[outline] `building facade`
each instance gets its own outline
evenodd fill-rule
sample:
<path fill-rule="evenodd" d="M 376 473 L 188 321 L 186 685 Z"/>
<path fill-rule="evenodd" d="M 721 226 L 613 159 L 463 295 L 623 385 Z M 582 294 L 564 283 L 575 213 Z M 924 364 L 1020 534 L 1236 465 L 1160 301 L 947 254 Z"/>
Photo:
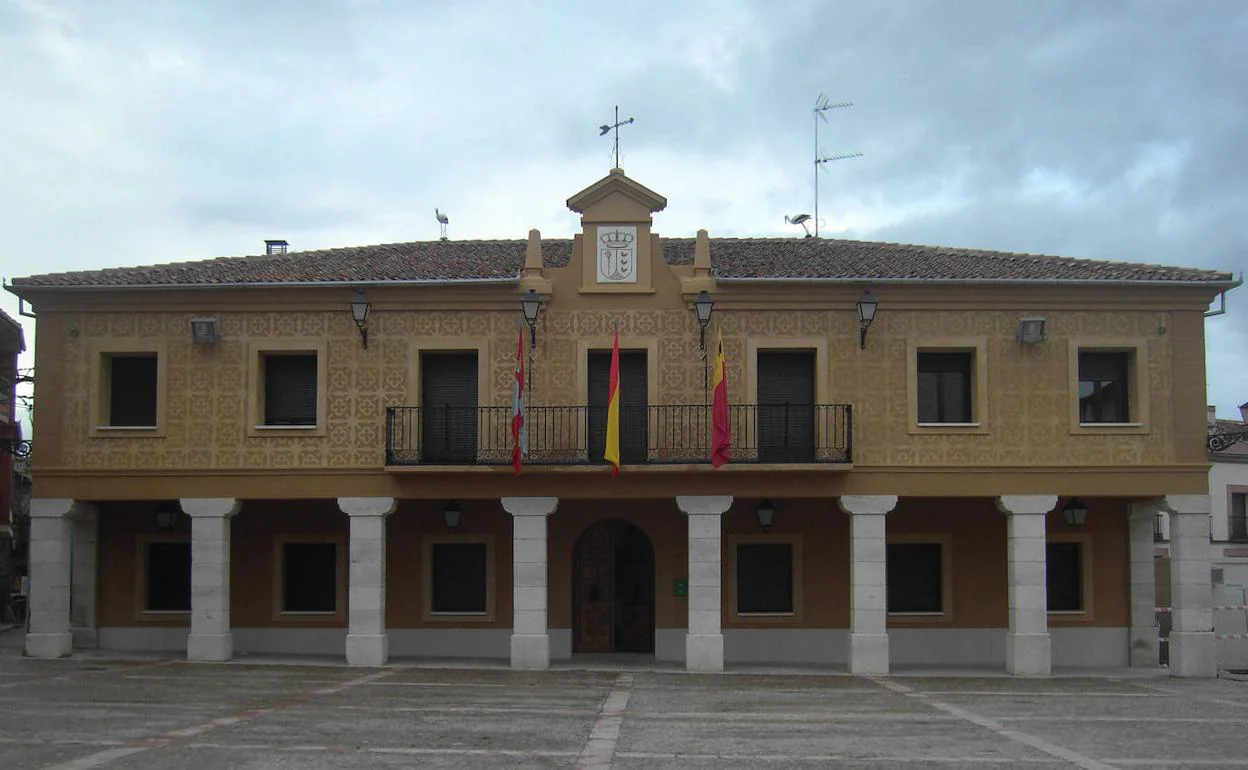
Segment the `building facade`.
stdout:
<path fill-rule="evenodd" d="M 1239 405 L 1240 419 L 1217 419 L 1214 406 L 1208 406 L 1208 455 L 1211 465 L 1209 473 L 1211 560 L 1211 574 L 1214 610 L 1215 656 L 1220 668 L 1233 670 L 1248 667 L 1248 514 L 1248 403 Z M 1163 633 L 1168 626 L 1167 592 L 1164 583 L 1169 574 L 1169 518 L 1163 513 L 1158 516 L 1156 531 L 1160 604 Z"/>
<path fill-rule="evenodd" d="M 249 257 L 19 278 L 11 289 L 36 307 L 39 327 L 32 530 L 31 656 L 67 655 L 74 645 L 185 651 L 192 660 L 223 660 L 238 652 L 335 654 L 371 666 L 397 656 L 502 658 L 529 669 L 581 654 L 633 653 L 713 672 L 734 663 L 826 664 L 876 674 L 902 664 L 1002 666 L 1015 674 L 1044 675 L 1055 665 L 1158 665 L 1152 538 L 1157 511 L 1172 514 L 1175 614 L 1170 670 L 1184 676 L 1213 675 L 1204 409 L 1204 310 L 1234 279 L 1210 271 L 929 247 L 816 239 L 662 238 L 651 228 L 667 200 L 616 170 L 566 201 L 582 222 L 575 238 L 422 242 Z M 709 370 L 721 334 L 726 365 L 733 462 L 712 469 Z M 613 371 L 618 372 L 620 473 L 603 464 Z M 514 394 L 522 366 L 525 452 L 521 474 L 512 469 Z M 694 306 L 714 302 L 705 329 Z"/>
<path fill-rule="evenodd" d="M 26 454 L 18 411 L 16 390 L 19 380 L 18 355 L 25 350 L 24 336 L 20 324 L 5 313 L 0 312 L 0 622 L 11 615 L 10 604 L 20 584 L 23 562 L 14 541 L 15 475 L 14 461 Z"/>

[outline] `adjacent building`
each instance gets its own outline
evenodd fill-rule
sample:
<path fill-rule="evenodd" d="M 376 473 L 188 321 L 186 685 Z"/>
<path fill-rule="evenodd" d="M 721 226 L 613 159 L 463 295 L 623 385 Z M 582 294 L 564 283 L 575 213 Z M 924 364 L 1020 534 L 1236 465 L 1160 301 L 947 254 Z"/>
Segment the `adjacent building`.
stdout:
<path fill-rule="evenodd" d="M 13 528 L 15 495 L 14 474 L 14 460 L 25 455 L 27 446 L 24 442 L 17 408 L 18 356 L 26 349 L 22 328 L 15 319 L 0 311 L 0 619 L 5 618 L 13 594 L 17 592 L 22 568 L 15 545 Z"/>
<path fill-rule="evenodd" d="M 74 645 L 183 651 L 193 660 L 221 660 L 242 652 L 339 654 L 352 664 L 378 665 L 395 656 L 499 658 L 529 669 L 579 655 L 630 653 L 709 672 L 740 663 L 818 663 L 876 675 L 906 664 L 999 666 L 1018 675 L 1046 675 L 1054 665 L 1158 665 L 1152 540 L 1157 512 L 1171 514 L 1175 622 L 1169 660 L 1175 675 L 1213 675 L 1204 374 L 1204 314 L 1214 297 L 1238 284 L 1224 272 L 948 248 L 810 238 L 660 237 L 654 225 L 667 200 L 616 169 L 566 201 L 581 223 L 574 238 L 420 242 L 301 252 L 271 241 L 264 255 L 26 277 L 11 287 L 38 311 L 36 415 L 40 438 L 33 459 L 31 656 L 67 655 Z M 722 335 L 733 461 L 711 467 L 710 370 Z M 619 476 L 601 459 L 618 423 Z M 512 466 L 517 433 L 524 438 L 520 474 Z"/>

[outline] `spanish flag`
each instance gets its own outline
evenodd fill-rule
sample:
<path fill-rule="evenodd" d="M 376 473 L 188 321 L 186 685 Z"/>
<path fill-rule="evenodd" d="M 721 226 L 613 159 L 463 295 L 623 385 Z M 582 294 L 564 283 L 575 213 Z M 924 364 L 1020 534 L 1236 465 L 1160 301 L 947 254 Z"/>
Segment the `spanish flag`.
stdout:
<path fill-rule="evenodd" d="M 608 405 L 604 459 L 613 463 L 613 476 L 618 476 L 619 470 L 619 433 L 620 411 L 619 376 L 619 341 L 617 328 L 614 334 L 614 340 L 609 375 Z"/>
<path fill-rule="evenodd" d="M 512 418 L 511 426 L 513 443 L 512 456 L 514 474 L 519 477 L 522 472 L 523 460 L 528 451 L 527 442 L 527 431 L 525 421 L 525 372 L 523 342 L 523 332 L 521 329 L 518 333 L 518 343 L 513 391 Z"/>
<path fill-rule="evenodd" d="M 731 434 L 725 364 L 725 357 L 721 326 L 718 330 L 718 338 L 712 389 L 713 393 L 712 420 L 711 462 L 715 469 L 730 461 Z"/>

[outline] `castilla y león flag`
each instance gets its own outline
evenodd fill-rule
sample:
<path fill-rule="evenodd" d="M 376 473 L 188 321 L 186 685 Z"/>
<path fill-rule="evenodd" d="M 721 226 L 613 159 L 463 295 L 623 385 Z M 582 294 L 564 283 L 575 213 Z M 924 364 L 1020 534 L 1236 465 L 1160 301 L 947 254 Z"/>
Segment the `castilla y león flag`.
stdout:
<path fill-rule="evenodd" d="M 619 447 L 620 400 L 619 387 L 619 343 L 618 328 L 615 332 L 609 373 L 608 406 L 604 458 L 613 464 L 613 475 L 618 477 L 620 460 Z"/>
<path fill-rule="evenodd" d="M 730 461 L 731 435 L 723 340 L 721 327 L 718 331 L 718 337 L 712 388 L 713 392 L 712 419 L 711 464 L 717 468 Z"/>

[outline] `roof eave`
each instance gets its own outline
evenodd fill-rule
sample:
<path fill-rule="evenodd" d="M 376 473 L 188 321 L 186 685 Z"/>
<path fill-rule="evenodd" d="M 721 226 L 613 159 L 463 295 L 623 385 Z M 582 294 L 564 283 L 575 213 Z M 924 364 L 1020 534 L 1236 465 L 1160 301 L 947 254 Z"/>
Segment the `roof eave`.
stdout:
<path fill-rule="evenodd" d="M 495 285 L 518 284 L 520 275 L 501 278 L 416 279 L 405 279 L 401 280 L 381 279 L 323 281 L 277 281 L 255 282 L 189 283 L 130 284 L 51 284 L 29 285 L 10 284 L 4 288 L 16 295 L 25 298 L 24 291 L 97 291 L 211 289 L 298 288 L 353 287 L 374 286 L 414 286 Z"/>
<path fill-rule="evenodd" d="M 846 277 L 842 278 L 806 277 L 716 277 L 716 283 L 779 283 L 800 282 L 806 284 L 870 284 L 874 285 L 893 284 L 991 285 L 1043 286 L 1047 285 L 1118 286 L 1146 287 L 1151 286 L 1180 286 L 1226 290 L 1238 287 L 1242 282 L 1238 280 L 1221 280 L 1215 281 L 1166 279 L 998 279 L 898 278 Z"/>

